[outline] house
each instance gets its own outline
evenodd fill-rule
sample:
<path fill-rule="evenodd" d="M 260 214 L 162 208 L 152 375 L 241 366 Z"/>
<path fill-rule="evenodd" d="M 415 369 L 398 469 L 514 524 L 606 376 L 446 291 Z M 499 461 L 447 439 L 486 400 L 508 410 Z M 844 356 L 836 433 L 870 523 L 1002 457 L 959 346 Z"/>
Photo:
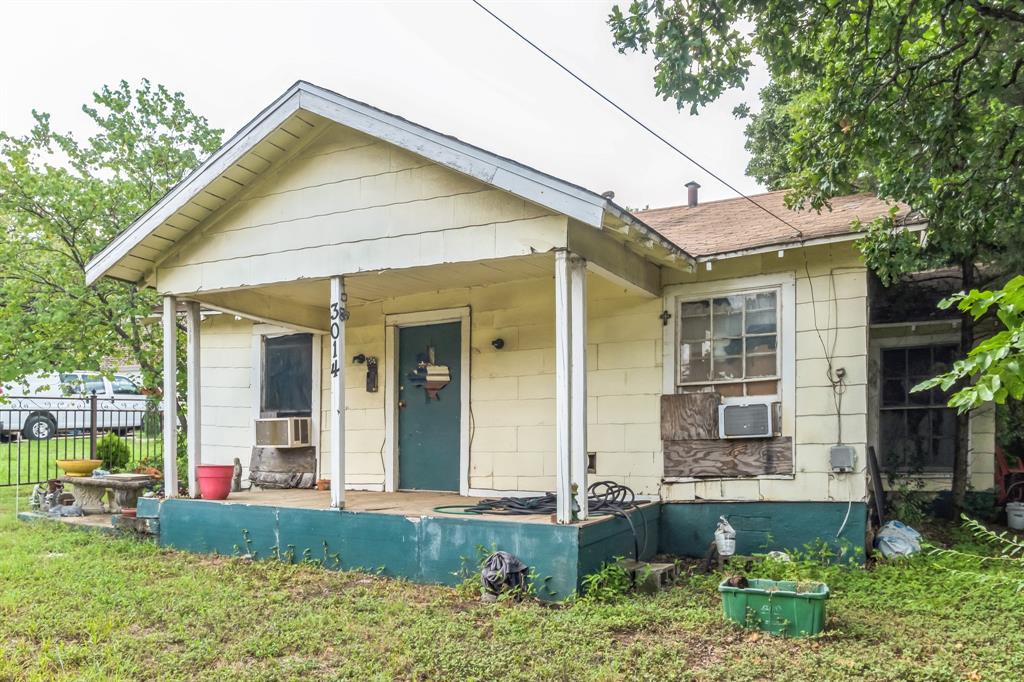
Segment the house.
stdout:
<path fill-rule="evenodd" d="M 686 206 L 630 213 L 611 199 L 317 86 L 300 81 L 285 92 L 87 264 L 87 281 L 111 277 L 152 286 L 164 297 L 165 349 L 176 343 L 175 312 L 183 301 L 188 331 L 189 491 L 196 496 L 195 465 L 253 461 L 257 419 L 309 418 L 310 447 L 274 452 L 279 466 L 312 467 L 296 480 L 330 479 L 330 493 L 304 489 L 250 491 L 219 502 L 172 498 L 138 511 L 160 518 L 161 543 L 201 551 L 340 556 L 341 565 L 375 567 L 414 579 L 446 581 L 477 545 L 517 552 L 561 596 L 574 590 L 581 576 L 618 555 L 704 554 L 718 516 L 727 514 L 739 533 L 739 551 L 794 547 L 817 541 L 862 548 L 868 521 L 867 447 L 873 445 L 890 464 L 911 450 L 923 457 L 930 482 L 948 487 L 949 419 L 937 397 L 909 396 L 908 388 L 947 359 L 958 332 L 950 320 L 902 321 L 872 326 L 872 280 L 859 258 L 850 221 L 875 219 L 890 207 L 868 195 L 842 198 L 823 215 L 789 212 L 778 192 L 745 199 L 700 203 L 694 183 Z M 535 495 L 549 490 L 558 496 L 554 517 L 476 517 L 446 513 L 476 498 Z M 586 499 L 587 484 L 600 479 L 627 485 L 646 504 L 620 517 L 590 516 Z M 972 482 L 977 490 L 992 488 L 992 417 L 980 412 L 973 420 Z M 165 353 L 165 394 L 175 393 L 175 353 Z M 899 214 L 905 229 L 924 229 L 919 217 Z M 177 490 L 173 465 L 167 467 L 167 490 Z M 174 433 L 167 433 L 166 452 L 174 452 Z"/>

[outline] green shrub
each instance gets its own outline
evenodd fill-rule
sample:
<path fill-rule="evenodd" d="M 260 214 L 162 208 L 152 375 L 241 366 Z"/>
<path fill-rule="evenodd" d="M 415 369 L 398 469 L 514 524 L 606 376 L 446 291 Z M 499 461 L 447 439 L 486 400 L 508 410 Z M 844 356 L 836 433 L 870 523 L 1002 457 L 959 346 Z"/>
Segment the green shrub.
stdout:
<path fill-rule="evenodd" d="M 97 442 L 96 451 L 97 458 L 103 461 L 102 467 L 109 471 L 114 471 L 119 470 L 128 465 L 131 457 L 131 449 L 128 443 L 113 432 L 108 432 Z"/>
<path fill-rule="evenodd" d="M 616 557 L 614 561 L 603 564 L 599 571 L 585 576 L 582 581 L 583 585 L 583 600 L 604 603 L 611 603 L 616 601 L 633 590 L 634 586 L 633 578 L 627 569 L 623 566 L 621 557 Z"/>

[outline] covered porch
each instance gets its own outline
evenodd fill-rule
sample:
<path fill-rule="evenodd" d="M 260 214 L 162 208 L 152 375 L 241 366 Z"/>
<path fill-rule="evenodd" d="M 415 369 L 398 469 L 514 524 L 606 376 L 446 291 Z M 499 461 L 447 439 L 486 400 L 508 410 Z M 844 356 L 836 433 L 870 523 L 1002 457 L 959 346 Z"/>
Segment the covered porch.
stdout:
<path fill-rule="evenodd" d="M 254 401 L 253 417 L 260 418 L 261 342 L 255 330 L 312 335 L 313 357 L 311 420 L 318 478 L 330 480 L 330 494 L 267 490 L 243 494 L 246 504 L 261 499 L 316 508 L 347 509 L 367 491 L 385 493 L 420 488 L 455 491 L 472 503 L 472 498 L 534 495 L 554 491 L 559 503 L 553 520 L 565 524 L 588 519 L 586 493 L 595 458 L 588 446 L 588 297 L 600 308 L 651 310 L 644 317 L 652 336 L 659 334 L 657 268 L 616 244 L 629 270 L 599 250 L 588 260 L 578 250 L 556 249 L 548 253 L 468 263 L 455 263 L 270 284 L 241 289 L 165 297 L 165 344 L 177 343 L 177 310 L 185 309 L 187 335 L 189 497 L 198 497 L 196 467 L 204 463 L 229 464 L 217 452 L 225 437 L 219 421 L 223 399 L 204 399 L 204 376 L 221 394 L 224 390 L 203 354 L 204 334 L 219 334 L 218 327 L 204 333 L 203 310 L 252 323 L 254 331 L 250 382 L 241 409 Z M 418 441 L 403 435 L 402 419 L 408 416 L 412 389 L 421 403 L 419 390 L 407 384 L 409 360 L 400 352 L 404 331 L 441 324 L 457 326 L 457 353 L 449 358 L 452 381 L 428 406 L 447 405 L 455 434 L 442 457 L 449 457 L 458 474 L 451 487 L 412 484 L 403 473 L 419 450 L 431 450 L 438 423 L 428 423 Z M 240 455 L 256 444 L 251 420 L 229 432 Z M 166 466 L 165 490 L 177 490 L 173 466 Z M 177 374 L 172 352 L 164 376 L 173 381 Z M 370 364 L 377 370 L 372 391 L 369 381 Z M 178 387 L 167 383 L 164 394 L 173 394 Z M 406 514 L 424 512 L 414 503 Z"/>

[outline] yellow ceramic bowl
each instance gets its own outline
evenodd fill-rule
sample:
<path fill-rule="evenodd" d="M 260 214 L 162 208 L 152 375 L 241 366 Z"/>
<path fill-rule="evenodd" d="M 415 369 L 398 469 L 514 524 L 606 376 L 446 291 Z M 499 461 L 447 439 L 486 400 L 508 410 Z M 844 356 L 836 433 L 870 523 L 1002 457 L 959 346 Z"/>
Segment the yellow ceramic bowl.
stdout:
<path fill-rule="evenodd" d="M 56 464 L 68 477 L 85 477 L 91 475 L 91 473 L 102 465 L 102 460 L 98 459 L 86 459 L 82 460 L 56 460 Z"/>

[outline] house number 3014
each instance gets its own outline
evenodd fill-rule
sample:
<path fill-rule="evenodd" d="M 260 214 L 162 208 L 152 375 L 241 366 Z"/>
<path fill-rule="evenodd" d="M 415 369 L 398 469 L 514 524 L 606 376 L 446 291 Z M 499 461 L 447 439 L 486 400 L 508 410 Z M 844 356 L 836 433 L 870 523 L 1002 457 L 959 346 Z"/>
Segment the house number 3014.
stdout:
<path fill-rule="evenodd" d="M 340 370 L 340 363 L 338 345 L 337 341 L 342 333 L 342 323 L 349 318 L 349 312 L 345 306 L 347 299 L 347 294 L 342 294 L 340 301 L 332 302 L 330 306 L 330 332 L 332 340 L 332 350 L 331 373 L 332 377 L 337 376 Z"/>

